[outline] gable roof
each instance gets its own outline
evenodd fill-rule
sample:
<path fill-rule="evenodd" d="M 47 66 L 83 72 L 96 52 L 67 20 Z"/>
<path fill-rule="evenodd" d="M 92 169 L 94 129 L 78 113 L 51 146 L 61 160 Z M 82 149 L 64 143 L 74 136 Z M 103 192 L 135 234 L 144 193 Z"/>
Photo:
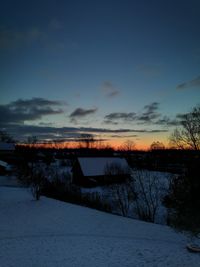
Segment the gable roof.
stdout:
<path fill-rule="evenodd" d="M 128 170 L 129 166 L 125 158 L 109 157 L 78 157 L 78 161 L 79 163 L 84 176 L 100 176 L 105 175 L 106 166 L 114 164 L 119 165 L 123 168 Z"/>
<path fill-rule="evenodd" d="M 9 166 L 7 162 L 0 160 L 0 166 L 5 167 L 3 168 L 8 168 L 8 166 Z"/>

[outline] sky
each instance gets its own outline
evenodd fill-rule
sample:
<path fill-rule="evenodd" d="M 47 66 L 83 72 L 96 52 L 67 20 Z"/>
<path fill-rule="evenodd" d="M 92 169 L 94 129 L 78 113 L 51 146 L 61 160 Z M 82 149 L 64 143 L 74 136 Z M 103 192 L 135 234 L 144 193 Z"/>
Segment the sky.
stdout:
<path fill-rule="evenodd" d="M 96 138 L 104 140 L 112 145 L 119 145 L 128 140 L 134 141 L 137 148 L 148 148 L 153 141 L 159 141 L 168 144 L 170 135 L 179 124 L 179 115 L 189 112 L 200 103 L 200 2 L 196 0 L 185 1 L 173 0 L 139 0 L 49 0 L 21 1 L 8 0 L 1 3 L 0 16 L 0 129 L 6 131 L 19 141 L 23 141 L 32 136 L 36 136 L 40 140 L 50 140 L 60 139 L 68 141 L 73 140 L 82 134 L 92 134 Z"/>

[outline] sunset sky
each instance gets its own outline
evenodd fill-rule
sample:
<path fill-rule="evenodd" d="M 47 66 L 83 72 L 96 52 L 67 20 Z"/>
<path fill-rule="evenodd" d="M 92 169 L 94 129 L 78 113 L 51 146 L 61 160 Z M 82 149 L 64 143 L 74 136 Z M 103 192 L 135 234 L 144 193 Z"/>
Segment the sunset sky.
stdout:
<path fill-rule="evenodd" d="M 200 0 L 161 0 L 157 1 L 143 0 L 38 0 L 31 1 L 22 0 L 1 1 L 0 14 L 0 129 L 5 130 L 15 138 L 21 141 L 26 140 L 28 136 L 36 136 L 42 140 L 59 139 L 72 140 L 82 133 L 89 133 L 110 143 L 119 145 L 128 139 L 133 140 L 138 148 L 146 148 L 154 141 L 160 141 L 167 145 L 170 134 L 179 123 L 178 119 L 179 115 L 189 112 L 194 107 L 200 103 Z"/>

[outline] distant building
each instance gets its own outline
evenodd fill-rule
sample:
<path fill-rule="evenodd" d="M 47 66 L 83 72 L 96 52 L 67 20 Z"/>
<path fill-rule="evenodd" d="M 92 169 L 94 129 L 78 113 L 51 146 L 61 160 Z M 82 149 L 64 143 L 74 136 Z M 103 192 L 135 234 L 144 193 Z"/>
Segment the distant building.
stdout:
<path fill-rule="evenodd" d="M 10 143 L 0 142 L 0 160 L 1 160 L 11 163 L 12 160 L 13 162 L 13 158 L 15 157 L 15 145 L 14 143 Z"/>
<path fill-rule="evenodd" d="M 105 185 L 113 183 L 118 183 L 125 182 L 129 178 L 130 174 L 130 168 L 125 158 L 113 157 L 78 157 L 75 162 L 72 168 L 73 178 L 73 182 L 81 186 L 90 187 L 101 185 Z"/>
<path fill-rule="evenodd" d="M 11 170 L 10 166 L 7 162 L 0 160 L 0 175 L 4 175 L 5 174 L 9 171 Z"/>

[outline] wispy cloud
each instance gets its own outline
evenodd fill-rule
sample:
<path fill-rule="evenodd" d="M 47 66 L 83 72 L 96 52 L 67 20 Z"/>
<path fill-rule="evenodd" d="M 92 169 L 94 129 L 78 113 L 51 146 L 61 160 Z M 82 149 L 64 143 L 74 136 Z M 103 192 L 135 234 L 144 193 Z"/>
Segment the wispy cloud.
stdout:
<path fill-rule="evenodd" d="M 119 134 L 121 135 L 117 134 L 114 134 L 109 137 L 116 138 L 121 138 L 125 139 L 124 138 L 128 139 L 131 138 L 135 138 L 139 136 L 135 134 L 133 135 L 127 135 Z"/>
<path fill-rule="evenodd" d="M 199 76 L 193 79 L 182 83 L 178 85 L 177 85 L 176 89 L 181 90 L 182 90 L 195 87 L 200 89 L 200 74 Z"/>
<path fill-rule="evenodd" d="M 137 116 L 137 120 L 143 123 L 151 123 L 156 119 L 160 117 L 160 113 L 158 113 L 159 105 L 159 103 L 158 102 L 154 102 L 148 105 L 144 106 L 144 110 L 141 115 L 139 115 Z"/>
<path fill-rule="evenodd" d="M 142 124 L 150 124 L 152 123 L 161 116 L 158 112 L 159 107 L 159 103 L 158 102 L 154 102 L 150 104 L 145 106 L 144 105 L 143 112 L 141 113 L 131 112 L 127 113 L 123 112 L 114 112 L 109 114 L 104 117 L 105 123 L 110 124 L 108 123 L 113 124 L 113 122 L 136 122 Z"/>
<path fill-rule="evenodd" d="M 104 123 L 107 124 L 114 125 L 118 125 L 121 123 L 127 123 L 127 122 L 131 123 L 131 122 L 137 125 L 145 125 L 149 126 L 154 125 L 168 127 L 176 126 L 180 124 L 180 119 L 182 115 L 178 115 L 173 118 L 169 118 L 168 116 L 160 114 L 159 107 L 160 104 L 158 102 L 154 102 L 147 105 L 145 105 L 142 112 L 128 112 L 130 113 L 118 112 L 110 113 L 104 117 Z"/>
<path fill-rule="evenodd" d="M 75 109 L 70 115 L 71 122 L 77 123 L 77 119 L 79 119 L 95 113 L 96 113 L 98 109 L 96 108 L 89 109 L 85 109 L 78 107 L 80 108 Z"/>
<path fill-rule="evenodd" d="M 102 85 L 102 89 L 106 97 L 107 97 L 111 98 L 116 96 L 120 93 L 118 89 L 109 81 L 104 81 Z"/>
<path fill-rule="evenodd" d="M 180 125 L 180 119 L 179 121 L 177 117 L 174 119 L 172 119 L 166 116 L 163 116 L 163 117 L 159 119 L 156 121 L 155 120 L 155 124 L 156 124 L 160 126 L 168 126 L 168 127 L 172 126 L 176 126 Z"/>
<path fill-rule="evenodd" d="M 114 112 L 116 113 L 111 113 L 107 115 L 104 117 L 105 121 L 104 122 L 108 124 L 110 123 L 111 124 L 116 123 L 114 124 L 118 123 L 115 121 L 131 121 L 135 120 L 136 116 L 136 113 L 132 112 L 128 113 L 122 112 Z"/>
<path fill-rule="evenodd" d="M 156 130 L 158 129 L 149 129 L 151 130 L 143 129 L 133 129 L 129 128 L 121 129 L 122 128 L 116 129 L 103 128 L 81 127 L 65 127 L 57 128 L 59 127 L 41 126 L 29 125 L 9 124 L 5 124 L 3 128 L 15 138 L 19 140 L 25 140 L 29 136 L 37 136 L 38 140 L 44 141 L 45 140 L 54 140 L 67 141 L 71 141 L 80 136 L 80 134 L 88 134 L 99 135 L 103 134 L 108 136 L 108 141 L 111 136 L 115 135 L 115 137 L 123 136 L 128 137 L 132 136 L 136 137 L 136 134 L 143 133 L 149 134 L 169 131 L 165 129 Z"/>
<path fill-rule="evenodd" d="M 49 100 L 42 98 L 34 98 L 30 99 L 26 99 L 28 100 L 20 99 L 18 100 L 10 103 L 6 105 L 0 105 L 0 127 L 2 123 L 5 124 L 10 124 L 15 123 L 22 124 L 26 121 L 33 121 L 39 119 L 41 119 L 43 116 L 59 114 L 63 113 L 63 110 L 59 107 L 64 104 L 59 101 L 55 101 Z"/>

